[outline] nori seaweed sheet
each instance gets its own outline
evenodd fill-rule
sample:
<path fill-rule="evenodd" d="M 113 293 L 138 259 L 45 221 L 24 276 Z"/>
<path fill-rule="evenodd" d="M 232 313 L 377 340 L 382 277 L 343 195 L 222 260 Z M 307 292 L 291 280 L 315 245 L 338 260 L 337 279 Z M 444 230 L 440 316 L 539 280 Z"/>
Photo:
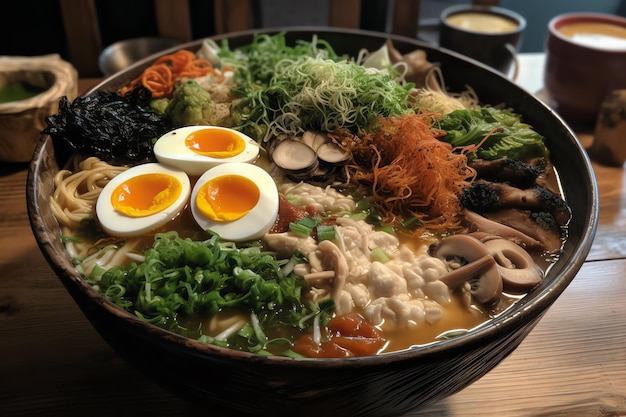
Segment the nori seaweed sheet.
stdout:
<path fill-rule="evenodd" d="M 97 91 L 92 94 L 78 97 L 71 103 L 65 95 L 60 100 L 57 114 L 47 116 L 46 121 L 48 126 L 41 132 L 52 137 L 55 148 L 59 147 L 66 152 L 77 152 L 86 156 L 96 156 L 106 161 L 114 160 L 123 163 L 134 163 L 154 159 L 153 144 L 161 135 L 167 132 L 170 128 L 161 115 L 150 109 L 151 94 L 146 88 L 136 88 L 123 97 L 114 92 Z"/>

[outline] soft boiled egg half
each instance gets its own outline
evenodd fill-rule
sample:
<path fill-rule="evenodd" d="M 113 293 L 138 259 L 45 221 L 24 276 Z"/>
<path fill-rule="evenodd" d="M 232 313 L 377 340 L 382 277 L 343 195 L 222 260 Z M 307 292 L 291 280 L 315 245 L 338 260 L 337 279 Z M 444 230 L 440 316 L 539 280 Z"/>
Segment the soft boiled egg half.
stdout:
<path fill-rule="evenodd" d="M 233 129 L 216 126 L 187 126 L 172 130 L 159 138 L 154 145 L 154 152 L 158 161 L 181 169 L 190 175 L 197 176 L 201 175 L 208 169 L 220 164 L 229 162 L 252 162 L 258 157 L 260 148 L 256 141 L 244 134 Z"/>
<path fill-rule="evenodd" d="M 188 201 L 191 193 L 191 185 L 188 175 L 183 171 L 165 166 L 158 163 L 149 163 L 132 167 L 111 179 L 101 192 L 96 203 L 96 215 L 104 231 L 113 236 L 122 237 L 128 237 L 137 236 L 159 228 L 175 218 L 184 208 Z"/>
<path fill-rule="evenodd" d="M 218 234 L 223 240 L 232 241 L 257 240 L 270 230 L 274 223 L 278 214 L 279 200 L 277 187 L 272 177 L 261 167 L 249 163 L 233 162 L 219 165 L 206 171 L 197 181 L 192 191 L 190 204 L 193 217 L 201 228 Z"/>

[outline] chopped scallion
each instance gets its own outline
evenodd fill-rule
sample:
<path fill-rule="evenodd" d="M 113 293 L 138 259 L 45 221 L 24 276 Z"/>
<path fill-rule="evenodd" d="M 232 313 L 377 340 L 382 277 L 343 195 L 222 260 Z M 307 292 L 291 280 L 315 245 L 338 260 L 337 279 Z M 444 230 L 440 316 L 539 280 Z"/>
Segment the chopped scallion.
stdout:
<path fill-rule="evenodd" d="M 319 223 L 318 219 L 311 217 L 307 217 L 297 221 L 290 222 L 289 227 L 290 232 L 298 235 L 303 237 L 310 236 L 315 228 Z"/>
<path fill-rule="evenodd" d="M 388 255 L 379 247 L 373 248 L 370 254 L 370 260 L 373 262 L 378 262 L 385 263 L 389 261 L 390 259 Z"/>
<path fill-rule="evenodd" d="M 331 241 L 335 239 L 335 227 L 333 226 L 325 225 L 321 225 L 316 228 L 317 234 L 317 238 L 318 242 L 320 242 L 326 240 L 331 240 Z"/>

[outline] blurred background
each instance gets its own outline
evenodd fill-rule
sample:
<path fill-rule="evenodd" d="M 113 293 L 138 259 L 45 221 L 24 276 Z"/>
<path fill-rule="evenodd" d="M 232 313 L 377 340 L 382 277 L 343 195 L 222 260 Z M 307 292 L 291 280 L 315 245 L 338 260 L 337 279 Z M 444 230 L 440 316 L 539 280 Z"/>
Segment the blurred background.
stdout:
<path fill-rule="evenodd" d="M 66 0 L 53 1 L 27 0 L 3 2 L 3 15 L 6 23 L 0 26 L 0 55 L 14 55 L 27 56 L 57 53 L 70 62 L 75 63 L 82 58 L 71 55 L 66 36 L 66 30 L 60 5 L 73 2 Z M 500 0 L 491 2 L 518 12 L 526 18 L 527 26 L 521 45 L 521 52 L 539 52 L 543 50 L 548 21 L 558 14 L 577 11 L 589 11 L 622 15 L 626 15 L 626 0 Z M 94 4 L 100 31 L 100 43 L 103 48 L 117 41 L 130 38 L 158 36 L 154 8 L 155 0 L 96 0 Z M 328 0 L 311 0 L 304 2 L 289 0 L 254 0 L 252 12 L 252 25 L 257 28 L 266 27 L 328 25 Z M 471 3 L 471 0 L 421 0 L 419 16 L 419 30 L 416 37 L 437 45 L 437 28 L 439 15 L 444 8 L 454 5 Z M 189 13 L 191 20 L 191 38 L 196 39 L 212 35 L 218 32 L 213 16 L 215 0 L 189 0 Z M 369 30 L 389 31 L 389 16 L 386 12 L 393 0 L 362 0 L 363 10 L 360 20 L 360 28 Z M 95 64 L 91 66 L 78 65 L 81 77 L 101 76 Z M 6 24 L 12 15 L 19 24 Z M 79 18 L 70 24 L 86 24 Z M 83 0 L 73 0 L 74 4 Z"/>

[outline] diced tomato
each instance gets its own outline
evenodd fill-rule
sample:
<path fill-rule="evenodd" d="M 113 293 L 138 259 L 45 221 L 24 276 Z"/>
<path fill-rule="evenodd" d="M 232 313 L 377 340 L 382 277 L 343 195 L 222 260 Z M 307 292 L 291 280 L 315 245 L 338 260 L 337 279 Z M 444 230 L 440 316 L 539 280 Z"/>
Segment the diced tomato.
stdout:
<path fill-rule="evenodd" d="M 331 341 L 325 342 L 318 344 L 314 342 L 313 337 L 314 336 L 306 334 L 297 339 L 292 348 L 296 352 L 307 357 L 316 358 L 331 358 L 352 357 L 356 355 Z"/>
<path fill-rule="evenodd" d="M 348 351 L 352 352 L 356 356 L 369 356 L 374 355 L 385 345 L 385 341 L 381 338 L 353 337 L 335 336 L 330 341 Z"/>
<path fill-rule="evenodd" d="M 295 341 L 293 348 L 294 351 L 308 357 L 327 358 L 333 358 L 363 356 L 368 356 L 376 354 L 385 345 L 386 341 L 380 334 L 378 329 L 360 315 L 351 313 L 342 316 L 338 316 L 330 320 L 327 327 L 330 333 L 329 340 L 318 344 L 313 340 L 313 336 L 309 334 L 302 336 Z"/>
<path fill-rule="evenodd" d="M 307 217 L 315 215 L 315 209 L 311 206 L 297 206 L 288 201 L 285 197 L 279 195 L 279 209 L 277 218 L 269 233 L 278 233 L 287 232 L 289 229 L 289 224 L 294 221 L 298 221 Z"/>
<path fill-rule="evenodd" d="M 380 334 L 377 328 L 371 323 L 358 314 L 354 313 L 350 313 L 332 318 L 329 322 L 327 326 L 330 331 L 338 335 L 371 338 L 381 338 Z"/>

